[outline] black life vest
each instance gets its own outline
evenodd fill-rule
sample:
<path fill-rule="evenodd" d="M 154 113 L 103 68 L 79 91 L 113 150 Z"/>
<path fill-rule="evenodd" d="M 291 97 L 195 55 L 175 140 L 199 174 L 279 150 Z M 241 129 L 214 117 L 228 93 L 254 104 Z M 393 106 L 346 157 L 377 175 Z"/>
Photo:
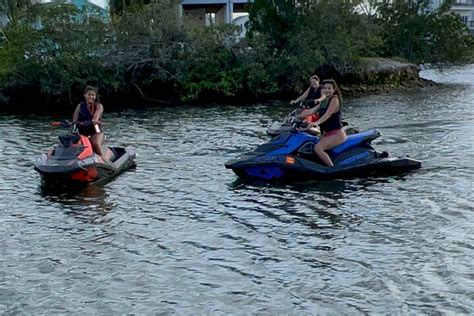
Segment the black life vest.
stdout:
<path fill-rule="evenodd" d="M 78 128 L 81 135 L 87 136 L 91 136 L 97 133 L 101 133 L 102 131 L 101 127 L 103 123 L 100 121 L 93 125 L 92 120 L 97 109 L 97 105 L 95 102 L 92 107 L 92 112 L 90 111 L 86 102 L 80 102 L 80 109 L 79 113 L 78 122 L 81 123 Z"/>
<path fill-rule="evenodd" d="M 97 108 L 97 106 L 94 102 L 94 104 L 92 107 L 92 113 L 89 109 L 87 103 L 83 101 L 83 102 L 80 103 L 80 109 L 79 114 L 78 121 L 82 123 L 87 121 L 91 121 L 92 120 L 94 115 Z"/>
<path fill-rule="evenodd" d="M 321 132 L 329 132 L 335 130 L 340 129 L 343 127 L 341 119 L 341 115 L 342 103 L 340 103 L 338 111 L 332 114 L 331 115 L 326 121 L 321 124 L 320 123 L 320 128 Z M 326 113 L 329 107 L 331 101 L 334 97 L 338 97 L 333 95 L 333 96 L 322 101 L 320 108 L 318 110 L 318 114 L 320 118 Z"/>
<path fill-rule="evenodd" d="M 321 96 L 321 86 L 317 87 L 319 88 L 310 87 L 306 100 L 312 100 L 319 99 Z"/>

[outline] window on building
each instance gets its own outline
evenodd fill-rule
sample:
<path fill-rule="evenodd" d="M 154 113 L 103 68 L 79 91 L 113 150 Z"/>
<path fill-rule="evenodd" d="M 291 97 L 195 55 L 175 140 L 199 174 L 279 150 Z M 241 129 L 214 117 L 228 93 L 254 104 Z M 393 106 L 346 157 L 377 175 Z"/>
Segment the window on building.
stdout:
<path fill-rule="evenodd" d="M 216 13 L 212 13 L 206 12 L 205 17 L 205 22 L 206 26 L 208 26 L 215 25 L 216 19 Z"/>

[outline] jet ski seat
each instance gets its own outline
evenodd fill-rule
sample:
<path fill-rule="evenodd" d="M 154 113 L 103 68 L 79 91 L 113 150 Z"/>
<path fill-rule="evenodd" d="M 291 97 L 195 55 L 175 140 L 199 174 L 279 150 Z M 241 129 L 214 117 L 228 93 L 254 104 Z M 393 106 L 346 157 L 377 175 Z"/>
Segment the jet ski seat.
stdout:
<path fill-rule="evenodd" d="M 331 149 L 330 151 L 335 153 L 338 154 L 345 150 L 349 148 L 357 145 L 361 143 L 369 141 L 369 142 L 381 136 L 380 135 L 380 134 L 377 130 L 374 129 L 363 132 L 354 134 L 348 136 L 345 142 L 340 145 L 336 147 Z"/>

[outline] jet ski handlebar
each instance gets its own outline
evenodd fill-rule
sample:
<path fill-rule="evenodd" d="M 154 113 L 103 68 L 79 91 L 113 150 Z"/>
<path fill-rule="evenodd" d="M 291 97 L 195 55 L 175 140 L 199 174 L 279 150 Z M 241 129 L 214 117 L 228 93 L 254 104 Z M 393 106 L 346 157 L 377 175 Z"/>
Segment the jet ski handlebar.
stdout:
<path fill-rule="evenodd" d="M 295 132 L 298 131 L 308 131 L 309 123 L 304 121 L 305 120 L 293 117 L 291 117 L 289 123 L 290 123 L 292 127 L 291 131 Z M 311 131 L 312 134 L 314 134 L 314 131 Z"/>
<path fill-rule="evenodd" d="M 300 101 L 293 103 L 298 106 L 296 107 L 299 109 L 307 108 L 311 108 L 315 106 L 316 105 L 314 101 L 316 101 L 313 99 L 309 99 L 307 100 Z"/>
<path fill-rule="evenodd" d="M 78 127 L 81 126 L 85 126 L 92 125 L 93 123 L 93 121 L 78 122 L 71 122 L 68 120 L 64 120 L 60 122 L 57 122 L 55 121 L 51 123 L 52 126 L 57 127 L 67 128 L 71 128 L 72 132 L 75 133 L 78 131 Z"/>
<path fill-rule="evenodd" d="M 51 122 L 51 125 L 54 127 L 71 128 L 74 125 L 68 120 L 65 120 L 61 121 L 55 121 Z"/>
<path fill-rule="evenodd" d="M 290 104 L 295 105 L 297 105 L 299 107 L 310 106 L 314 105 L 314 99 L 307 99 L 305 100 L 291 101 Z"/>

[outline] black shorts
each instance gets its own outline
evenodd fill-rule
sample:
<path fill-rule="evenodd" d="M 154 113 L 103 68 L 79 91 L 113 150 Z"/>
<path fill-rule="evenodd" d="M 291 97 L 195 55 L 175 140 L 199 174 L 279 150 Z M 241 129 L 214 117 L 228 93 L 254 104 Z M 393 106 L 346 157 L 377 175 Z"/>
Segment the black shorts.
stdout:
<path fill-rule="evenodd" d="M 80 125 L 78 129 L 80 134 L 86 136 L 92 136 L 99 133 L 103 133 L 102 132 L 101 124 L 83 124 L 85 125 Z"/>

